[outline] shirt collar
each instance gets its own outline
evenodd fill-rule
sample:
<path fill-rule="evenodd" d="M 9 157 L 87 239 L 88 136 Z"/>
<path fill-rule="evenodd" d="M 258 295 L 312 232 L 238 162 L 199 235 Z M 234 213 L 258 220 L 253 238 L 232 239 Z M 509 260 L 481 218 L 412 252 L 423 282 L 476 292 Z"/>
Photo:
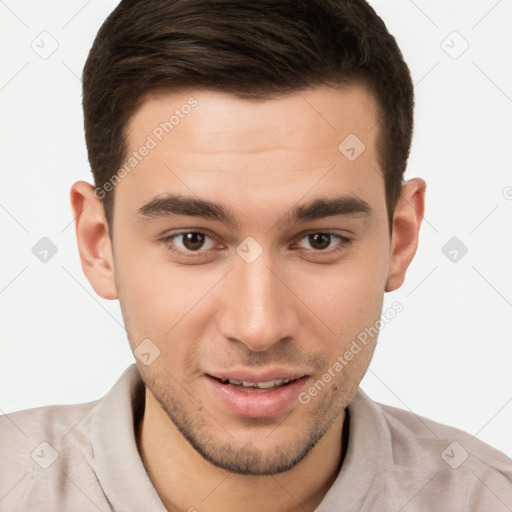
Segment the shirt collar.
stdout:
<path fill-rule="evenodd" d="M 91 424 L 91 438 L 96 466 L 95 470 L 100 484 L 114 510 L 131 510 L 135 511 L 148 510 L 156 512 L 166 512 L 145 468 L 139 452 L 136 437 L 135 424 L 144 406 L 144 384 L 134 363 L 122 375 L 112 389 L 99 403 Z"/>

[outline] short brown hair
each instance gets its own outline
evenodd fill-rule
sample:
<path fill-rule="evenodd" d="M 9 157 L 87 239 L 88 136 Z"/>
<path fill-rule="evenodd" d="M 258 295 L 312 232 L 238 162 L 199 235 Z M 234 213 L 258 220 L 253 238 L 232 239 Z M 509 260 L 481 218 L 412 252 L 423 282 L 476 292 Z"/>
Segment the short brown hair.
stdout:
<path fill-rule="evenodd" d="M 151 93 L 200 88 L 226 92 L 240 98 L 265 99 L 320 85 L 340 86 L 360 81 L 370 86 L 379 106 L 378 150 L 385 181 L 387 211 L 391 229 L 394 210 L 399 196 L 412 140 L 414 96 L 410 73 L 395 39 L 388 31 L 383 21 L 364 0 L 122 0 L 102 25 L 92 46 L 83 71 L 83 101 L 85 133 L 89 159 L 96 186 L 100 187 L 112 177 L 121 166 L 127 152 L 125 128 L 134 112 Z M 102 196 L 106 218 L 111 232 L 114 204 L 112 190 Z"/>

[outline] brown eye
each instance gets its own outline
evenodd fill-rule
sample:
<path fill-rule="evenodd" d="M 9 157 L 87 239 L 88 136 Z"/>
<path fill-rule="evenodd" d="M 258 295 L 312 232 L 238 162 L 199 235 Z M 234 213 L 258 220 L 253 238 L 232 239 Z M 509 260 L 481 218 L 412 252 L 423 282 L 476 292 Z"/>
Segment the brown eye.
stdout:
<path fill-rule="evenodd" d="M 331 235 L 323 233 L 317 233 L 308 235 L 308 240 L 311 246 L 312 247 L 317 250 L 324 250 L 328 248 L 330 244 L 331 240 Z"/>
<path fill-rule="evenodd" d="M 192 232 L 190 233 L 182 234 L 183 239 L 182 240 L 183 245 L 186 249 L 191 251 L 195 251 L 199 250 L 203 246 L 205 239 L 205 235 L 201 233 Z"/>
<path fill-rule="evenodd" d="M 194 232 L 183 232 L 170 235 L 165 237 L 163 241 L 170 250 L 180 255 L 191 256 L 200 256 L 206 253 L 215 247 L 215 240 L 210 236 L 205 233 L 199 232 Z"/>
<path fill-rule="evenodd" d="M 299 242 L 299 246 L 310 251 L 310 253 L 315 253 L 328 255 L 344 249 L 351 243 L 351 239 L 336 233 L 328 232 L 315 232 L 304 235 Z"/>

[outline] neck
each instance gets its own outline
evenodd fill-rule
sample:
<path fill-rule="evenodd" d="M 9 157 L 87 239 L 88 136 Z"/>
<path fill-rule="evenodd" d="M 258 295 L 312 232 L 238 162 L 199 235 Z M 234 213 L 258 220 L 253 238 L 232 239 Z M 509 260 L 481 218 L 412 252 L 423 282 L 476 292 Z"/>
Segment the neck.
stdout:
<path fill-rule="evenodd" d="M 245 512 L 275 512 L 315 510 L 335 480 L 342 462 L 342 435 L 345 413 L 341 415 L 305 458 L 291 470 L 273 475 L 257 476 L 230 473 L 213 465 L 198 454 L 177 429 L 146 388 L 146 402 L 144 414 L 138 427 L 137 440 L 146 469 L 163 504 L 169 512 L 197 510 L 203 512 L 217 511 L 230 512 L 239 511 L 241 502 Z"/>

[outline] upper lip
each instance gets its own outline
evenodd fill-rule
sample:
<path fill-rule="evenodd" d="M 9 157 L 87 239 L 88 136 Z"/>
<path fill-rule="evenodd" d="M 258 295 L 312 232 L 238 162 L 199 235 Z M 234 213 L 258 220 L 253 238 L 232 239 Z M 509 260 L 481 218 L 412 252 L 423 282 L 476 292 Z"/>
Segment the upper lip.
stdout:
<path fill-rule="evenodd" d="M 274 380 L 282 380 L 287 379 L 290 381 L 306 376 L 306 372 L 299 371 L 280 368 L 269 368 L 265 370 L 257 372 L 253 370 L 243 369 L 234 369 L 209 372 L 208 375 L 217 379 L 230 379 L 239 381 L 255 383 L 262 382 L 268 382 Z"/>

